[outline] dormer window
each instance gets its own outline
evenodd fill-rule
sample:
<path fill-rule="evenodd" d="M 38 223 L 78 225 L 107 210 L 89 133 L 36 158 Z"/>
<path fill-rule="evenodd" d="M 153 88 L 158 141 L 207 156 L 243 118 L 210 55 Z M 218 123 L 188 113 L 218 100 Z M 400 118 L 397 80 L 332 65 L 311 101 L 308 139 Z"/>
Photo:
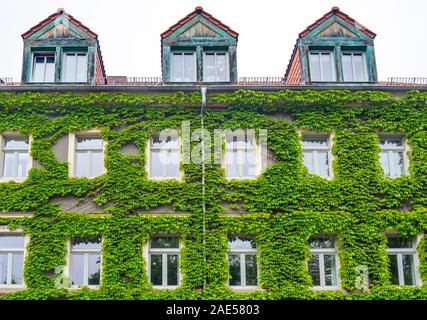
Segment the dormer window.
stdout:
<path fill-rule="evenodd" d="M 345 82 L 364 82 L 368 81 L 367 74 L 365 59 L 365 54 L 362 52 L 342 52 L 342 59 L 343 77 Z"/>
<path fill-rule="evenodd" d="M 75 53 L 65 52 L 64 55 L 63 67 L 62 80 L 64 82 L 87 82 L 87 53 Z"/>
<path fill-rule="evenodd" d="M 318 51 L 316 52 L 310 51 L 309 57 L 310 69 L 310 73 L 311 81 L 316 82 L 332 82 L 336 81 L 334 61 L 333 51 Z"/>
<path fill-rule="evenodd" d="M 32 82 L 54 82 L 55 76 L 55 58 L 54 53 L 34 53 L 33 59 Z"/>
<path fill-rule="evenodd" d="M 224 82 L 229 81 L 228 62 L 228 54 L 225 52 L 211 52 L 207 51 L 209 52 L 204 52 L 203 71 L 203 80 L 206 82 Z"/>
<path fill-rule="evenodd" d="M 174 51 L 172 54 L 172 64 L 171 62 L 172 70 L 171 74 L 173 82 L 196 82 L 196 64 L 195 53 L 191 51 L 182 52 Z"/>

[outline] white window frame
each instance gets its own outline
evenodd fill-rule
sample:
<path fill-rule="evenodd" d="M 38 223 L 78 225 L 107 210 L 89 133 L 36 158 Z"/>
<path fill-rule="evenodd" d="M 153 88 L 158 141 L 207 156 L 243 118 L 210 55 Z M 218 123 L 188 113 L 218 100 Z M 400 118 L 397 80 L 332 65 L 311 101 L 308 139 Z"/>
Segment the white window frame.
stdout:
<path fill-rule="evenodd" d="M 312 290 L 339 290 L 341 285 L 340 282 L 339 272 L 340 268 L 340 264 L 338 254 L 338 250 L 339 252 L 337 241 L 337 237 L 333 235 L 318 235 L 318 237 L 333 238 L 334 240 L 334 248 L 322 248 L 314 249 L 310 248 L 310 252 L 311 256 L 307 262 L 307 272 L 309 272 L 308 267 L 308 263 L 312 256 L 317 255 L 319 256 L 319 269 L 320 285 L 311 287 Z M 336 270 L 335 270 L 337 282 L 337 286 L 326 286 L 325 276 L 324 261 L 324 255 L 333 255 L 335 258 L 335 262 Z"/>
<path fill-rule="evenodd" d="M 171 50 L 170 61 L 170 67 L 171 65 L 170 74 L 170 82 L 187 83 L 192 83 L 197 82 L 197 62 L 196 55 L 197 55 L 195 50 Z M 192 53 L 193 59 L 193 81 L 179 81 L 174 78 L 173 79 L 174 71 L 174 54 L 179 54 L 183 56 L 186 53 Z M 185 69 L 183 65 L 183 72 L 182 77 L 184 80 L 184 75 Z"/>
<path fill-rule="evenodd" d="M 412 248 L 386 248 L 387 256 L 392 255 L 397 255 L 399 286 L 415 287 L 422 285 L 421 278 L 419 272 L 419 260 L 417 248 L 422 237 L 423 236 L 420 235 L 411 237 L 412 241 Z M 405 285 L 404 283 L 403 264 L 402 255 L 413 255 L 414 281 L 414 285 Z M 397 236 L 396 233 L 387 233 L 386 236 L 388 237 L 393 236 Z"/>
<path fill-rule="evenodd" d="M 168 180 L 172 179 L 180 181 L 182 181 L 183 175 L 184 175 L 182 171 L 180 163 L 181 163 L 182 159 L 182 142 L 181 135 L 178 133 L 177 137 L 178 141 L 178 147 L 175 149 L 176 148 L 164 147 L 155 147 L 155 149 L 160 150 L 167 150 L 171 149 L 173 150 L 178 150 L 179 159 L 178 168 L 178 176 L 172 177 L 170 177 L 164 174 L 165 172 L 165 166 L 162 167 L 162 171 L 164 175 L 162 177 L 158 177 L 152 176 L 151 169 L 151 165 L 152 157 L 151 153 L 152 149 L 152 140 L 154 135 L 149 138 L 146 145 L 146 170 L 148 177 L 148 179 L 157 180 Z"/>
<path fill-rule="evenodd" d="M 29 236 L 23 233 L 23 228 L 18 228 L 14 230 L 10 230 L 7 226 L 0 226 L 0 234 L 8 236 L 24 236 L 24 248 L 14 248 L 0 249 L 0 252 L 5 252 L 9 253 L 8 256 L 8 267 L 7 271 L 8 271 L 7 279 L 8 284 L 0 284 L 0 291 L 4 291 L 20 289 L 24 289 L 27 287 L 25 281 L 25 266 L 27 254 L 27 246 L 30 240 Z M 12 253 L 23 253 L 23 273 L 22 284 L 13 285 L 15 284 L 10 284 L 11 280 L 12 270 L 11 266 L 12 264 Z"/>
<path fill-rule="evenodd" d="M 68 83 L 84 83 L 88 82 L 88 53 L 84 51 L 64 51 L 62 60 L 63 62 L 61 76 L 61 82 Z M 67 61 L 66 56 L 70 54 L 76 56 L 80 54 L 84 54 L 86 58 L 86 70 L 85 68 L 86 74 L 85 76 L 86 80 L 84 81 L 77 81 L 77 69 L 76 72 L 76 79 L 72 81 L 66 81 L 67 67 Z M 76 70 L 77 68 L 77 59 L 76 61 Z"/>
<path fill-rule="evenodd" d="M 8 150 L 17 152 L 25 150 L 27 149 L 17 149 L 19 148 L 7 149 L 5 150 L 4 145 L 5 140 L 9 138 L 14 138 L 23 139 L 27 136 L 24 136 L 18 132 L 3 132 L 0 136 L 0 155 L 2 158 L 0 162 L 2 165 L 0 169 L 0 183 L 3 182 L 13 181 L 19 183 L 24 181 L 28 178 L 28 174 L 30 170 L 33 166 L 33 159 L 31 155 L 32 139 L 31 135 L 28 136 L 28 153 L 27 168 L 27 172 L 25 177 L 3 177 L 4 168 L 5 162 L 5 151 Z"/>
<path fill-rule="evenodd" d="M 408 156 L 409 148 L 406 137 L 402 134 L 383 134 L 378 134 L 380 140 L 384 138 L 393 139 L 400 139 L 402 142 L 402 146 L 392 147 L 384 147 L 379 144 L 380 152 L 388 152 L 388 163 L 390 174 L 390 178 L 396 178 L 408 175 L 409 171 L 409 160 Z M 393 153 L 397 153 L 402 151 L 403 155 L 403 171 L 402 175 L 395 175 L 395 173 Z M 382 169 L 381 162 L 380 164 Z M 383 170 L 384 176 L 385 174 Z"/>
<path fill-rule="evenodd" d="M 257 179 L 262 172 L 263 168 L 262 157 L 262 149 L 260 145 L 257 141 L 255 132 L 250 132 L 250 130 L 244 130 L 240 132 L 226 130 L 224 133 L 222 138 L 224 142 L 224 150 L 222 154 L 222 167 L 225 171 L 226 179 L 229 180 L 243 180 L 247 179 L 252 180 Z M 231 151 L 235 150 L 240 151 L 241 157 L 243 156 L 245 151 L 251 149 L 245 146 L 243 147 L 227 147 L 227 136 L 245 136 L 245 137 L 249 136 L 253 138 L 253 143 L 252 150 L 254 151 L 255 161 L 255 176 L 243 176 L 231 177 L 227 175 L 227 166 L 226 155 L 229 149 Z M 239 164 L 239 171 L 242 172 L 243 164 Z"/>
<path fill-rule="evenodd" d="M 33 53 L 32 51 L 32 56 L 31 75 L 31 82 L 38 83 L 54 83 L 55 81 L 56 67 L 56 55 L 54 51 L 34 51 Z M 44 80 L 42 81 L 35 81 L 34 77 L 35 71 L 36 60 L 36 56 L 43 56 L 45 57 L 44 62 Z M 47 56 L 55 58 L 54 59 L 54 73 L 53 77 L 54 81 L 50 82 L 45 81 L 46 77 L 46 63 L 47 65 L 46 58 Z"/>
<path fill-rule="evenodd" d="M 300 141 L 302 150 L 302 154 L 305 152 L 311 152 L 313 157 L 314 173 L 309 172 L 310 174 L 314 174 L 320 177 L 319 172 L 319 160 L 317 156 L 317 152 L 322 151 L 322 152 L 327 151 L 328 161 L 328 166 L 329 176 L 321 178 L 328 179 L 334 179 L 333 165 L 332 165 L 334 158 L 332 152 L 333 143 L 334 137 L 334 132 L 330 133 L 323 133 L 325 134 L 318 133 L 300 132 Z M 309 138 L 316 139 L 326 139 L 327 143 L 327 147 L 303 147 L 302 141 L 306 139 L 311 139 Z M 305 165 L 303 160 L 303 165 L 309 170 Z"/>
<path fill-rule="evenodd" d="M 335 63 L 335 54 L 334 50 L 309 50 L 308 62 L 309 66 L 310 74 L 310 82 L 337 82 L 336 68 Z M 330 54 L 331 60 L 331 68 L 332 80 L 324 80 L 324 75 L 321 60 L 320 61 L 321 54 L 325 54 L 326 53 Z M 313 80 L 311 75 L 311 71 L 310 64 L 311 66 L 310 58 L 311 54 L 318 54 L 319 56 L 319 60 L 320 80 Z"/>
<path fill-rule="evenodd" d="M 143 254 L 147 262 L 146 266 L 146 270 L 148 275 L 148 280 L 152 287 L 156 289 L 174 289 L 178 288 L 181 284 L 182 280 L 181 267 L 181 256 L 182 242 L 178 235 L 172 234 L 156 234 L 151 236 L 144 246 L 143 250 Z M 155 285 L 151 284 L 151 254 L 158 255 L 162 254 L 162 285 Z M 178 274 L 177 285 L 167 285 L 167 255 L 178 255 Z M 151 241 L 152 237 L 174 237 L 178 238 L 178 248 L 151 248 Z"/>
<path fill-rule="evenodd" d="M 366 60 L 366 56 L 364 51 L 351 51 L 343 50 L 341 54 L 342 58 L 345 55 L 349 54 L 351 55 L 352 75 L 353 79 L 355 79 L 355 69 L 353 56 L 356 54 L 359 55 L 361 54 L 362 56 L 363 70 L 363 80 L 358 81 L 356 80 L 349 81 L 344 79 L 344 68 L 342 68 L 343 70 L 343 81 L 346 82 L 366 82 L 368 81 L 368 77 Z"/>
<path fill-rule="evenodd" d="M 229 82 L 230 80 L 229 59 L 229 53 L 226 51 L 213 51 L 207 50 L 203 52 L 203 82 L 209 82 L 205 79 L 206 69 L 206 65 L 205 63 L 207 54 L 214 54 L 215 56 L 215 79 L 214 81 L 208 81 L 210 82 Z M 217 71 L 217 54 L 224 54 L 225 56 L 225 69 L 226 71 L 225 80 L 218 80 Z"/>
<path fill-rule="evenodd" d="M 76 168 L 77 144 L 77 138 L 98 138 L 102 139 L 100 135 L 101 129 L 91 129 L 89 130 L 81 131 L 77 132 L 69 133 L 68 157 L 69 177 L 76 177 L 75 172 Z M 101 175 L 106 173 L 105 162 L 105 152 L 107 144 L 107 141 L 103 140 L 103 146 L 102 151 L 104 160 L 103 162 L 103 166 Z M 78 177 L 81 178 L 85 178 L 92 179 L 97 177 Z M 90 150 L 95 148 L 89 148 Z"/>
<path fill-rule="evenodd" d="M 240 261 L 240 280 L 241 284 L 236 286 L 234 285 L 230 285 L 230 278 L 228 278 L 227 283 L 229 287 L 235 290 L 254 290 L 259 289 L 260 278 L 259 255 L 258 248 L 244 249 L 235 249 L 229 248 L 227 255 L 227 262 L 229 265 L 229 255 L 239 255 Z M 246 285 L 246 255 L 251 255 L 255 256 L 256 260 L 257 272 L 257 285 L 253 286 L 254 285 Z M 230 276 L 229 269 L 228 269 L 228 273 Z"/>
<path fill-rule="evenodd" d="M 66 259 L 66 265 L 63 272 L 64 276 L 69 279 L 69 289 L 77 289 L 83 287 L 87 287 L 91 289 L 99 289 L 102 285 L 103 267 L 103 255 L 102 250 L 104 242 L 103 236 L 101 236 L 101 241 L 99 249 L 72 249 L 72 242 L 73 238 L 68 239 L 66 243 L 68 253 Z M 92 253 L 100 253 L 100 285 L 88 285 L 89 256 Z M 73 253 L 82 254 L 84 255 L 83 274 L 83 284 L 79 285 L 72 285 L 72 280 L 71 278 L 72 274 L 72 270 L 71 261 Z"/>

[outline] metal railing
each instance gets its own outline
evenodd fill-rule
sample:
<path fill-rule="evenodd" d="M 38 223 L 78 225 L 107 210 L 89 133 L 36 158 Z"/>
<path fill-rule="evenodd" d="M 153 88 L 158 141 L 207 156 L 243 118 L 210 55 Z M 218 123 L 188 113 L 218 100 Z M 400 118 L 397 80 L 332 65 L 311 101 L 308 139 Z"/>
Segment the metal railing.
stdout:
<path fill-rule="evenodd" d="M 387 85 L 396 86 L 403 85 L 422 86 L 427 86 L 427 77 L 389 77 L 386 83 L 385 81 L 386 86 Z"/>
<path fill-rule="evenodd" d="M 7 78 L 8 77 L 4 78 L 0 78 L 0 86 L 8 86 L 13 85 L 13 81 L 12 78 Z"/>

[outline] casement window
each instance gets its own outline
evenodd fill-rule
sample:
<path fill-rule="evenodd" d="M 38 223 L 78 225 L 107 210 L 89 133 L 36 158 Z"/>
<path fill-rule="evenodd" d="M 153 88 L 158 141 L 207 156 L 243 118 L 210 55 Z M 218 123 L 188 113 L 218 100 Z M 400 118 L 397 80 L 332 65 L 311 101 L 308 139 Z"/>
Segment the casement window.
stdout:
<path fill-rule="evenodd" d="M 336 81 L 335 69 L 334 60 L 334 56 L 332 51 L 322 51 L 320 52 L 310 52 L 309 56 L 310 78 L 312 82 L 331 82 Z"/>
<path fill-rule="evenodd" d="M 249 132 L 235 133 L 231 132 L 225 134 L 225 161 L 226 177 L 231 179 L 232 178 L 242 179 L 247 178 L 255 178 L 258 173 L 260 165 L 257 161 L 260 161 L 260 157 L 258 153 L 258 149 L 256 144 L 255 135 Z"/>
<path fill-rule="evenodd" d="M 151 178 L 163 179 L 172 178 L 180 178 L 180 172 L 179 166 L 180 162 L 180 143 L 178 134 L 174 133 L 169 134 L 156 134 L 150 139 L 149 162 L 149 174 Z"/>
<path fill-rule="evenodd" d="M 104 141 L 100 137 L 90 136 L 82 136 L 76 135 L 74 141 L 75 139 L 75 148 L 74 171 L 74 176 L 77 177 L 90 177 L 88 178 L 96 177 L 103 174 L 104 170 Z"/>
<path fill-rule="evenodd" d="M 394 235 L 387 235 L 388 241 L 387 252 L 390 262 L 389 266 L 391 275 L 391 283 L 398 285 L 406 285 L 411 286 L 418 285 L 418 280 L 416 268 L 418 261 L 416 246 L 416 240 L 412 237 L 402 237 Z"/>
<path fill-rule="evenodd" d="M 321 177 L 328 178 L 332 177 L 332 173 L 331 158 L 332 158 L 330 144 L 330 137 L 324 136 L 304 136 L 301 141 L 304 163 L 310 173 L 315 174 Z"/>
<path fill-rule="evenodd" d="M 343 78 L 345 82 L 361 82 L 368 81 L 367 76 L 367 71 L 366 67 L 365 54 L 362 52 L 342 52 L 342 58 Z"/>
<path fill-rule="evenodd" d="M 87 82 L 87 70 L 88 64 L 87 57 L 87 53 L 76 53 L 66 52 L 64 54 L 63 63 L 62 82 Z"/>
<path fill-rule="evenodd" d="M 33 57 L 32 80 L 34 82 L 54 82 L 55 78 L 55 57 L 54 53 L 34 53 Z"/>
<path fill-rule="evenodd" d="M 178 52 L 174 51 L 171 55 L 171 82 L 196 82 L 196 63 L 195 52 Z"/>
<path fill-rule="evenodd" d="M 309 243 L 310 247 L 311 257 L 308 263 L 308 271 L 313 281 L 313 289 L 336 289 L 339 287 L 338 280 L 338 265 L 336 241 L 335 237 L 329 236 L 318 236 L 310 239 Z"/>
<path fill-rule="evenodd" d="M 149 242 L 149 277 L 153 286 L 162 287 L 175 287 L 179 285 L 180 281 L 179 271 L 180 249 L 180 242 L 178 237 L 174 236 L 152 236 Z"/>
<path fill-rule="evenodd" d="M 258 275 L 257 252 L 256 246 L 254 240 L 249 237 L 243 236 L 230 236 L 228 241 L 229 245 L 229 252 L 228 257 L 230 278 L 229 279 L 229 284 L 231 287 L 246 288 L 258 288 Z"/>
<path fill-rule="evenodd" d="M 101 245 L 102 241 L 100 236 L 96 237 L 90 238 L 73 238 L 71 241 L 70 268 L 70 278 L 72 287 L 85 286 L 99 286 L 101 277 Z"/>
<path fill-rule="evenodd" d="M 8 287 L 23 286 L 23 271 L 24 263 L 25 241 L 25 237 L 22 235 L 4 234 L 0 234 L 0 287 Z"/>
<path fill-rule="evenodd" d="M 401 176 L 406 174 L 407 170 L 407 163 L 406 152 L 405 139 L 401 137 L 391 136 L 380 136 L 380 163 L 386 177 L 392 178 Z"/>
<path fill-rule="evenodd" d="M 2 179 L 6 180 L 22 179 L 28 176 L 28 171 L 31 165 L 31 159 L 29 154 L 30 142 L 29 137 L 2 135 L 0 138 L 1 150 L 2 158 L 0 162 L 2 165 Z"/>
<path fill-rule="evenodd" d="M 229 70 L 228 52 L 212 52 L 206 51 L 208 52 L 204 52 L 203 59 L 203 82 L 224 82 L 229 81 Z"/>

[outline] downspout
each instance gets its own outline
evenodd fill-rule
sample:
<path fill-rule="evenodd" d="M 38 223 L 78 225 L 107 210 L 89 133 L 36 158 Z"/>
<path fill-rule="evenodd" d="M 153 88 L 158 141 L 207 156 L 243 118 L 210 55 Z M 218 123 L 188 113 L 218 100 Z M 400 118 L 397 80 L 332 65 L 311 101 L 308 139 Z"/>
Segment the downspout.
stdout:
<path fill-rule="evenodd" d="M 206 96 L 207 88 L 202 85 L 201 90 L 202 101 L 201 104 L 200 120 L 201 126 L 201 134 L 202 164 L 202 214 L 203 236 L 203 251 L 204 265 L 206 266 L 207 259 L 206 258 L 206 241 L 205 237 L 206 229 L 206 213 L 205 190 L 205 154 L 204 131 L 204 112 L 206 105 Z M 205 290 L 206 282 L 206 276 L 204 276 L 203 290 Z"/>

